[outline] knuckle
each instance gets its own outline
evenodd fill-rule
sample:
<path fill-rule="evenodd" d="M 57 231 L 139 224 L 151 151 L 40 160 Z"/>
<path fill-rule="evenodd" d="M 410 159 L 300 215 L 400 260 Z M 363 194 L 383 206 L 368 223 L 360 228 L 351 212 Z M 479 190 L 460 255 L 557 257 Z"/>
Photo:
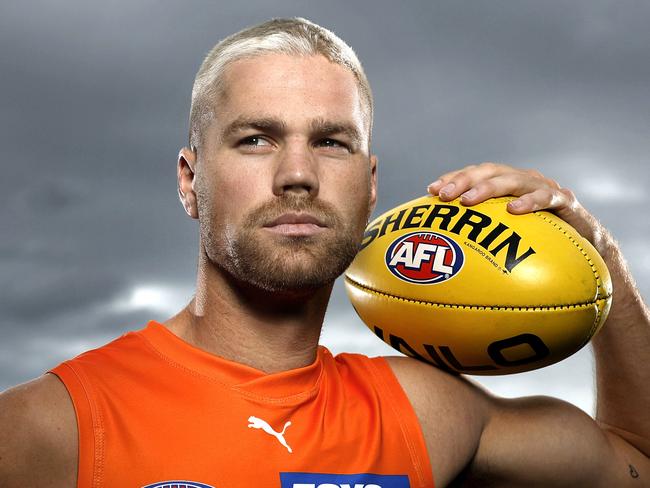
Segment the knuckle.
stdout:
<path fill-rule="evenodd" d="M 534 199 L 537 205 L 537 208 L 554 208 L 559 205 L 563 198 L 559 192 L 555 190 L 547 188 L 543 188 L 538 190 L 533 193 Z"/>
<path fill-rule="evenodd" d="M 530 168 L 532 169 L 527 169 L 523 171 L 529 176 L 540 179 L 546 179 L 546 178 L 539 170 Z"/>
<path fill-rule="evenodd" d="M 449 173 L 445 173 L 438 177 L 442 181 L 447 181 L 451 179 L 456 173 L 457 172 L 447 172 Z"/>
<path fill-rule="evenodd" d="M 521 210 L 526 211 L 530 211 L 530 209 L 534 208 L 534 201 L 530 194 L 524 194 L 526 195 L 521 195 L 516 199 L 521 202 L 520 209 Z"/>
<path fill-rule="evenodd" d="M 483 169 L 490 170 L 495 170 L 503 166 L 498 163 L 490 161 L 481 162 L 479 166 Z"/>
<path fill-rule="evenodd" d="M 542 197 L 544 202 L 548 205 L 554 205 L 557 201 L 560 196 L 560 195 L 557 191 L 550 189 L 544 191 Z"/>
<path fill-rule="evenodd" d="M 558 190 L 564 197 L 567 207 L 572 208 L 576 208 L 580 206 L 580 204 L 577 197 L 573 191 L 567 188 L 562 188 Z"/>
<path fill-rule="evenodd" d="M 562 194 L 563 193 L 568 200 L 570 201 L 574 201 L 576 200 L 576 196 L 574 192 L 571 189 L 567 188 L 558 188 Z"/>
<path fill-rule="evenodd" d="M 539 210 L 548 206 L 549 198 L 548 194 L 544 194 L 543 192 L 537 191 L 532 193 L 528 200 L 531 210 L 535 211 Z"/>
<path fill-rule="evenodd" d="M 485 180 L 480 182 L 475 185 L 475 189 L 476 189 L 478 194 L 483 195 L 493 195 L 496 189 L 496 185 L 493 181 L 489 180 Z"/>
<path fill-rule="evenodd" d="M 551 194 L 550 200 L 548 204 L 551 207 L 556 208 L 564 205 L 564 203 L 566 200 L 563 194 L 559 192 L 555 191 L 554 190 Z"/>
<path fill-rule="evenodd" d="M 453 178 L 453 182 L 458 186 L 463 186 L 468 184 L 471 180 L 469 175 L 465 173 L 460 173 Z"/>

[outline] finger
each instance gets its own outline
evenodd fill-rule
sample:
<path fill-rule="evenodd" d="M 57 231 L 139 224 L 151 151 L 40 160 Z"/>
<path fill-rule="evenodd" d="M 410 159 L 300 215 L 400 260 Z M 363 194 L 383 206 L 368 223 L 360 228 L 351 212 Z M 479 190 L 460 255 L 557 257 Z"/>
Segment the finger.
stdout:
<path fill-rule="evenodd" d="M 449 172 L 439 177 L 439 179 L 430 184 L 427 188 L 428 191 L 434 195 L 438 194 L 441 189 L 445 188 L 444 193 L 449 193 L 451 187 L 447 187 L 447 185 L 451 184 L 455 186 L 463 182 L 458 180 L 463 180 L 466 173 L 472 173 L 479 172 L 485 177 L 487 176 L 487 172 L 494 170 L 498 166 L 505 166 L 494 163 L 485 162 L 478 165 L 474 164 L 466 166 L 460 169 Z"/>
<path fill-rule="evenodd" d="M 438 192 L 439 197 L 443 200 L 452 200 L 469 189 L 480 181 L 505 173 L 507 171 L 516 171 L 508 166 L 489 162 L 485 162 L 478 165 L 467 166 L 461 170 L 445 175 L 444 185 L 439 185 Z"/>
<path fill-rule="evenodd" d="M 544 177 L 531 177 L 527 171 L 516 171 L 487 179 L 478 182 L 468 190 L 461 194 L 460 198 L 462 205 L 474 205 L 491 198 L 499 197 L 508 195 L 519 196 L 532 192 L 543 186 L 548 187 L 549 184 Z"/>
<path fill-rule="evenodd" d="M 434 195 L 438 195 L 439 190 L 443 187 L 460 172 L 465 170 L 471 166 L 462 169 L 449 172 L 442 175 L 435 181 L 428 185 L 427 190 L 430 194 Z"/>
<path fill-rule="evenodd" d="M 521 214 L 533 212 L 540 210 L 556 210 L 565 208 L 570 206 L 571 202 L 567 194 L 557 189 L 546 187 L 525 194 L 516 199 L 509 202 L 507 208 L 510 213 L 517 214 Z"/>

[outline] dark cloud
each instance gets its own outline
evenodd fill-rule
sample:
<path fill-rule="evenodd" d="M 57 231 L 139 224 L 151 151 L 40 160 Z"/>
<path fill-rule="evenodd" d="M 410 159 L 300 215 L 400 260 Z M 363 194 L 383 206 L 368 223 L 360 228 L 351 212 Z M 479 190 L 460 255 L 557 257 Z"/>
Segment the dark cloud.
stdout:
<path fill-rule="evenodd" d="M 0 344 L 0 367 L 2 374 L 0 381 L 0 390 L 41 375 L 61 362 L 87 350 L 95 348 L 109 342 L 125 332 L 142 328 L 151 318 L 162 320 L 156 313 L 146 309 L 122 313 L 113 313 L 100 307 L 88 306 L 65 314 L 55 315 L 33 322 L 39 324 L 38 328 L 30 327 L 24 324 L 14 324 L 10 327 L 3 327 L 3 340 Z"/>
<path fill-rule="evenodd" d="M 32 277 L 28 280 L 11 277 L 3 283 L 4 294 L 0 299 L 0 307 L 3 311 L 3 320 L 31 324 L 38 323 L 51 317 L 60 315 L 74 309 L 82 309 L 95 304 L 104 302 L 116 294 L 121 288 L 122 282 L 109 275 L 102 275 L 98 273 L 89 273 L 82 269 L 72 269 L 31 266 L 27 262 L 21 266 L 22 270 L 32 271 Z"/>
<path fill-rule="evenodd" d="M 302 15 L 335 31 L 353 46 L 367 70 L 376 98 L 374 149 L 380 160 L 380 212 L 421 193 L 439 173 L 487 159 L 536 168 L 579 192 L 580 199 L 619 237 L 642 291 L 650 293 L 650 266 L 644 252 L 650 228 L 643 206 L 648 203 L 650 139 L 650 66 L 648 62 L 650 3 L 596 0 L 523 2 L 417 1 L 305 2 L 159 2 L 151 0 L 140 2 L 4 2 L 0 9 L 0 140 L 3 152 L 0 216 L 0 388 L 33 377 L 56 362 L 144 324 L 148 318 L 165 319 L 167 310 L 116 306 L 141 284 L 164 283 L 186 291 L 194 282 L 197 226 L 185 217 L 176 197 L 175 162 L 178 148 L 185 143 L 192 79 L 203 57 L 216 41 L 240 28 L 277 16 Z M 336 287 L 330 311 L 337 347 L 351 349 L 376 347 L 359 339 L 363 326 L 356 320 L 339 283 Z"/>

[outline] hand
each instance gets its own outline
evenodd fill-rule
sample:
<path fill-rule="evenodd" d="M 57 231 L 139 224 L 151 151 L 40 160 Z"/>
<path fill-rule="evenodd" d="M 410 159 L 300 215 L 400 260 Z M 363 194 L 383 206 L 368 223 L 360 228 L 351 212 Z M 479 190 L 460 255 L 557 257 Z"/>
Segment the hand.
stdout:
<path fill-rule="evenodd" d="M 603 246 L 603 235 L 607 233 L 600 223 L 580 204 L 572 191 L 567 188 L 563 188 L 554 180 L 546 177 L 536 170 L 517 169 L 503 164 L 484 162 L 444 174 L 437 180 L 429 185 L 427 189 L 430 194 L 439 196 L 440 200 L 447 201 L 460 197 L 461 204 L 471 206 L 491 198 L 510 195 L 518 197 L 508 203 L 507 210 L 514 214 L 522 214 L 542 210 L 552 211 L 575 228 L 579 233 L 592 242 L 597 249 Z"/>

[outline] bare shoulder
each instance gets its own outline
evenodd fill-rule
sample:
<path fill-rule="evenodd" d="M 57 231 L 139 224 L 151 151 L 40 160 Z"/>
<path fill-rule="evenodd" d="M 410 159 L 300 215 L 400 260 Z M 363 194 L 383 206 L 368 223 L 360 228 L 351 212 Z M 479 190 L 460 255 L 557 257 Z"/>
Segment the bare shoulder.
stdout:
<path fill-rule="evenodd" d="M 452 375 L 421 361 L 408 357 L 387 356 L 386 359 L 410 401 L 419 420 L 426 442 L 433 471 L 437 486 L 447 486 L 454 480 L 473 458 L 478 448 L 481 434 L 488 420 L 491 396 L 476 384 L 461 376 Z"/>
<path fill-rule="evenodd" d="M 73 404 L 65 387 L 55 375 L 49 373 L 40 377 L 9 389 L 0 394 L 0 482 L 0 486 L 8 488 L 28 486 L 37 487 L 76 487 L 77 453 L 78 445 L 76 419 Z"/>

